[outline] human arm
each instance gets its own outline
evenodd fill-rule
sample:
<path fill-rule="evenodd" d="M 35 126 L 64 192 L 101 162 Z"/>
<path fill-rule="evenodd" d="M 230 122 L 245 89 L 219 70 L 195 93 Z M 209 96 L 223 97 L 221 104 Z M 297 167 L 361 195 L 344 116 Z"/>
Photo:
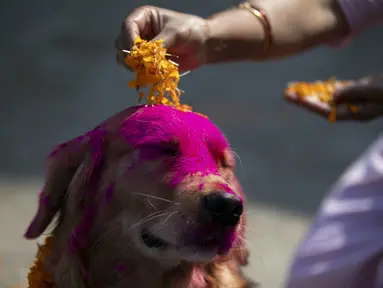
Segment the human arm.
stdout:
<path fill-rule="evenodd" d="M 261 22 L 245 9 L 233 9 L 218 13 L 208 18 L 209 36 L 206 42 L 206 63 L 213 63 L 250 60 L 259 61 L 280 58 L 301 53 L 321 44 L 328 43 L 344 37 L 350 32 L 348 23 L 337 0 L 292 0 L 287 2 L 283 0 L 250 0 L 249 3 L 254 7 L 261 9 L 265 12 L 270 23 L 273 37 L 273 43 L 267 53 L 263 52 L 263 42 L 266 35 Z"/>
<path fill-rule="evenodd" d="M 181 70 L 189 70 L 194 69 L 201 65 L 224 62 L 243 61 L 261 61 L 280 58 L 297 54 L 323 44 L 343 41 L 347 37 L 353 36 L 362 30 L 374 24 L 383 17 L 383 0 L 250 0 L 250 4 L 259 9 L 264 10 L 269 20 L 274 41 L 266 53 L 263 50 L 265 31 L 259 20 L 246 10 L 235 8 L 211 15 L 206 19 L 192 15 L 152 6 L 145 6 L 137 8 L 122 22 L 120 35 L 116 39 L 116 48 L 120 51 L 124 49 L 130 49 L 135 38 L 139 35 L 145 39 L 164 39 L 164 44 L 170 52 L 177 55 Z"/>

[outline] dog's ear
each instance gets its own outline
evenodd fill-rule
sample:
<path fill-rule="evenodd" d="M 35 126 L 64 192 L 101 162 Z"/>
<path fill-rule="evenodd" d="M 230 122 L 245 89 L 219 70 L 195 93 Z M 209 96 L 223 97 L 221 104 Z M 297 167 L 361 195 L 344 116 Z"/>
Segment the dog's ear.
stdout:
<path fill-rule="evenodd" d="M 87 145 L 85 140 L 83 137 L 79 137 L 60 145 L 50 153 L 47 162 L 47 172 L 43 189 L 40 194 L 39 199 L 38 209 L 24 236 L 28 239 L 34 239 L 40 236 L 48 226 L 56 214 L 62 207 L 63 201 L 70 183 L 73 177 L 80 165 L 84 160 L 87 153 Z"/>
<path fill-rule="evenodd" d="M 103 160 L 104 155 L 102 155 L 104 141 L 106 133 L 113 134 L 119 132 L 122 123 L 126 120 L 135 112 L 140 108 L 138 107 L 130 107 L 105 120 L 104 122 L 83 136 L 78 137 L 62 144 L 52 151 L 48 158 L 46 180 L 42 191 L 40 194 L 40 199 L 38 209 L 24 236 L 28 239 L 34 239 L 40 236 L 48 226 L 56 214 L 63 206 L 65 197 L 73 178 L 76 177 L 74 185 L 81 191 L 80 187 L 86 185 L 89 180 L 90 176 L 94 176 L 97 168 Z M 116 141 L 111 141 L 115 146 L 120 142 Z"/>

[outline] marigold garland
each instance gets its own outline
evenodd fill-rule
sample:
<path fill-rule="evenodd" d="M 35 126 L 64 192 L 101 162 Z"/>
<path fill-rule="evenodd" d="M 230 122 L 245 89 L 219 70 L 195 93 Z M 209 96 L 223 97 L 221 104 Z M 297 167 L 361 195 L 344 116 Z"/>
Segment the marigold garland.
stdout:
<path fill-rule="evenodd" d="M 332 102 L 334 93 L 337 87 L 337 85 L 346 86 L 351 83 L 347 81 L 337 81 L 335 78 L 331 78 L 326 81 L 319 81 L 311 83 L 303 82 L 297 82 L 290 85 L 287 89 L 287 94 L 295 94 L 300 98 L 304 98 L 310 96 L 315 96 L 322 102 L 327 104 L 331 107 L 331 111 L 327 119 L 331 122 L 335 122 L 336 118 L 336 108 Z M 353 112 L 356 112 L 359 108 L 353 105 L 348 105 L 349 109 Z"/>
<path fill-rule="evenodd" d="M 28 278 L 28 288 L 54 288 L 56 287 L 54 283 L 50 274 L 46 271 L 45 266 L 45 262 L 51 251 L 53 241 L 53 237 L 51 235 L 45 239 L 45 243 L 42 245 L 38 245 L 38 250 L 33 264 L 29 271 Z"/>
<path fill-rule="evenodd" d="M 182 92 L 178 87 L 180 76 L 178 69 L 178 65 L 174 62 L 168 59 L 167 49 L 162 46 L 163 40 L 151 41 L 147 41 L 142 39 L 138 36 L 135 41 L 131 51 L 127 51 L 125 62 L 136 74 L 136 78 L 128 83 L 128 86 L 132 88 L 136 88 L 139 93 L 138 103 L 140 103 L 145 96 L 145 92 L 140 92 L 140 88 L 149 87 L 149 92 L 147 96 L 147 104 L 153 105 L 156 104 L 162 104 L 173 107 L 184 112 L 192 111 L 192 107 L 185 104 L 180 104 L 180 97 Z"/>

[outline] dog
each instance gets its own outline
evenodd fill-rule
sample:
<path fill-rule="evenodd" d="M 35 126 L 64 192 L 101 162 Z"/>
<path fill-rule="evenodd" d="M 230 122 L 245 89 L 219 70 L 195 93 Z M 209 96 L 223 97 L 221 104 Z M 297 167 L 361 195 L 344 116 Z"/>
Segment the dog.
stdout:
<path fill-rule="evenodd" d="M 220 130 L 207 118 L 192 112 L 184 112 L 165 105 L 131 107 L 111 117 L 89 132 L 56 147 L 48 156 L 46 176 L 37 211 L 25 234 L 26 239 L 37 239 L 55 218 L 55 226 L 52 232 L 54 242 L 50 255 L 43 264 L 51 276 L 56 287 L 65 288 L 133 287 L 138 288 L 234 288 L 256 287 L 241 273 L 241 267 L 247 264 L 248 252 L 245 246 L 245 229 L 244 196 L 234 172 L 235 160 L 228 142 Z"/>

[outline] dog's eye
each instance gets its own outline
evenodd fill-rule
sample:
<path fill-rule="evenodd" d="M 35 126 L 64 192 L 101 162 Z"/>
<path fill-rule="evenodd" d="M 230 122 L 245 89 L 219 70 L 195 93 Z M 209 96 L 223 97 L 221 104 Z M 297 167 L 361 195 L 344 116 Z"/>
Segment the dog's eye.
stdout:
<path fill-rule="evenodd" d="M 178 149 L 178 147 L 175 147 L 171 145 L 164 145 L 162 148 L 161 146 L 162 152 L 164 155 L 173 156 L 177 156 L 179 152 Z"/>
<path fill-rule="evenodd" d="M 179 153 L 179 148 L 177 143 L 169 142 L 161 142 L 159 143 L 150 143 L 142 145 L 139 146 L 140 150 L 146 154 L 150 154 L 152 156 L 158 156 L 156 157 L 167 156 L 174 157 L 178 155 Z"/>
<path fill-rule="evenodd" d="M 223 153 L 219 154 L 218 159 L 219 165 L 223 168 L 234 169 L 235 165 L 234 154 L 235 156 L 234 152 L 227 150 L 226 149 Z"/>

